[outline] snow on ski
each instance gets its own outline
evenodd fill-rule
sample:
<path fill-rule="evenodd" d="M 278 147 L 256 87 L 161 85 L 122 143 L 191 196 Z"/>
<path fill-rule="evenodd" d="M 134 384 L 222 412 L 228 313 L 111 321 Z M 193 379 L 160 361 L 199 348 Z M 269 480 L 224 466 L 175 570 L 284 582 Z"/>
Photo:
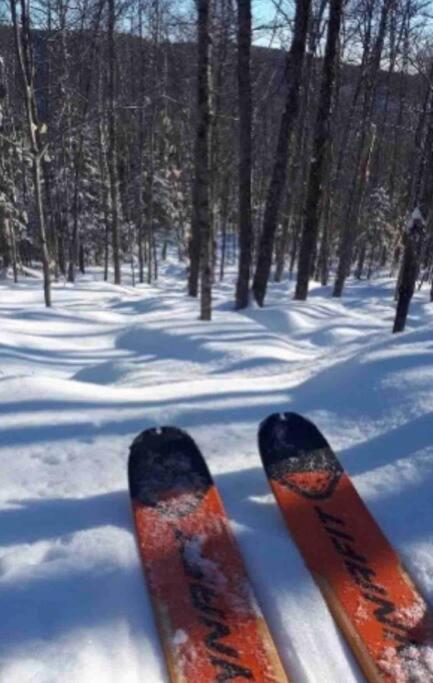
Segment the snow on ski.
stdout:
<path fill-rule="evenodd" d="M 372 683 L 428 683 L 433 681 L 433 641 L 432 616 L 425 602 L 402 567 L 397 555 L 371 515 L 324 437 L 312 422 L 294 413 L 272 414 L 262 422 L 259 431 L 259 448 L 268 479 L 292 537 L 298 546 L 335 619 L 348 641 L 367 679 Z"/>
<path fill-rule="evenodd" d="M 143 431 L 132 443 L 129 460 L 129 484 L 138 545 L 172 683 L 217 683 L 249 681 L 260 683 L 288 683 L 267 627 L 253 595 L 243 562 L 231 532 L 221 500 L 200 451 L 189 435 L 173 426 Z"/>

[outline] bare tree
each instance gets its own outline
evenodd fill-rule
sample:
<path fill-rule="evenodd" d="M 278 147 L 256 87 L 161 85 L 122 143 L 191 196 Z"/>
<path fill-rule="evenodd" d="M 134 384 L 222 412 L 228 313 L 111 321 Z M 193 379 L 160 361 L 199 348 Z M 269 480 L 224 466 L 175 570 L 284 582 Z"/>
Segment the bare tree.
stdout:
<path fill-rule="evenodd" d="M 404 248 L 402 262 L 399 277 L 397 306 L 393 329 L 394 334 L 404 330 L 409 309 L 419 271 L 427 224 L 431 229 L 432 219 L 432 203 L 431 190 L 433 182 L 433 111 L 431 110 L 433 94 L 429 87 L 423 110 L 420 114 L 420 123 L 427 119 L 427 130 L 423 141 L 418 150 L 417 168 L 414 174 L 411 191 L 412 199 L 415 208 L 403 234 L 403 244 Z"/>
<path fill-rule="evenodd" d="M 316 251 L 319 222 L 320 218 L 319 211 L 323 188 L 325 171 L 326 158 L 330 134 L 329 132 L 333 92 L 337 62 L 337 51 L 343 7 L 343 0 L 330 0 L 330 8 L 327 38 L 319 103 L 317 112 L 311 161 L 305 210 L 305 217 L 299 253 L 297 281 L 295 295 L 295 299 L 306 300 L 308 293 L 309 279 L 311 274 L 314 255 Z"/>
<path fill-rule="evenodd" d="M 364 51 L 365 67 L 361 73 L 362 77 L 359 87 L 363 86 L 363 97 L 360 129 L 358 138 L 356 155 L 351 183 L 347 196 L 343 218 L 344 223 L 342 229 L 340 244 L 340 253 L 333 293 L 334 297 L 341 297 L 346 278 L 350 271 L 359 218 L 362 206 L 375 138 L 375 133 L 372 134 L 372 113 L 377 83 L 389 16 L 394 0 L 384 0 L 381 8 L 377 35 L 370 51 L 368 41 Z"/>
<path fill-rule="evenodd" d="M 115 24 L 116 20 L 115 7 L 115 0 L 108 0 L 108 24 L 107 29 L 108 51 L 108 162 L 110 183 L 111 207 L 111 223 L 113 255 L 114 275 L 114 280 L 115 284 L 121 284 L 120 246 L 119 227 L 119 184 L 117 164 L 117 143 L 116 98 L 116 63 L 115 40 Z"/>
<path fill-rule="evenodd" d="M 286 183 L 288 155 L 291 136 L 298 112 L 299 96 L 310 12 L 311 0 L 297 0 L 292 43 L 287 57 L 286 72 L 286 78 L 287 90 L 285 107 L 281 118 L 274 165 L 266 199 L 266 204 L 257 262 L 253 283 L 253 293 L 256 301 L 261 307 L 264 302 L 272 261 L 273 245 L 284 188 Z"/>
<path fill-rule="evenodd" d="M 48 248 L 43 201 L 42 180 L 42 160 L 46 152 L 46 146 L 43 139 L 47 127 L 39 121 L 37 102 L 35 92 L 35 73 L 33 56 L 31 46 L 30 21 L 25 0 L 10 0 L 10 7 L 15 39 L 15 44 L 25 106 L 28 132 L 32 162 L 33 185 L 36 205 L 36 213 L 43 271 L 43 281 L 45 305 L 50 308 L 51 301 L 50 258 Z M 17 7 L 18 1 L 21 9 L 19 20 L 17 14 Z"/>
<path fill-rule="evenodd" d="M 210 4 L 209 0 L 197 0 L 198 18 L 197 22 L 198 34 L 197 97 L 197 121 L 195 147 L 195 172 L 193 192 L 193 214 L 194 248 L 199 250 L 191 255 L 191 271 L 197 268 L 197 256 L 199 256 L 199 269 L 201 281 L 201 320 L 211 320 L 212 260 L 212 236 L 209 200 L 210 200 L 210 143 L 211 121 L 210 98 Z"/>
<path fill-rule="evenodd" d="M 238 275 L 236 290 L 236 309 L 242 309 L 249 305 L 249 288 L 252 254 L 252 243 L 251 186 L 252 158 L 252 103 L 250 61 L 251 39 L 251 0 L 238 0 L 238 63 L 237 67 L 239 99 L 239 245 L 240 249 Z"/>

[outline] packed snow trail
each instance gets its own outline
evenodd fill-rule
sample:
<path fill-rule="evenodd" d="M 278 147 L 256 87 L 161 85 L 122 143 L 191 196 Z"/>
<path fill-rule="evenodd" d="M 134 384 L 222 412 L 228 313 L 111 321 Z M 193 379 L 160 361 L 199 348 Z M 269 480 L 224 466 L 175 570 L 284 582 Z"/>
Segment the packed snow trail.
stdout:
<path fill-rule="evenodd" d="M 129 446 L 135 435 L 150 425 L 174 424 L 189 431 L 203 452 L 220 491 L 250 575 L 287 672 L 299 683 L 355 683 L 363 680 L 286 530 L 261 468 L 256 442 L 258 422 L 271 412 L 293 410 L 314 419 L 338 453 L 367 504 L 427 597 L 433 600 L 433 311 L 426 292 L 416 294 L 406 333 L 392 337 L 393 283 L 385 279 L 349 284 L 343 300 L 331 299 L 329 289 L 316 288 L 307 302 L 292 302 L 290 284 L 272 285 L 266 308 L 232 311 L 233 277 L 216 288 L 214 321 L 199 322 L 197 304 L 184 294 L 184 274 L 178 266 L 169 263 L 157 287 L 103 284 L 100 271 L 92 270 L 75 285 L 59 283 L 53 287 L 53 309 L 44 309 L 39 280 L 0 284 L 0 411 L 0 501 L 0 681 L 7 683 L 112 683 L 167 683 L 166 670 L 136 552 L 127 488 L 126 467 Z"/>

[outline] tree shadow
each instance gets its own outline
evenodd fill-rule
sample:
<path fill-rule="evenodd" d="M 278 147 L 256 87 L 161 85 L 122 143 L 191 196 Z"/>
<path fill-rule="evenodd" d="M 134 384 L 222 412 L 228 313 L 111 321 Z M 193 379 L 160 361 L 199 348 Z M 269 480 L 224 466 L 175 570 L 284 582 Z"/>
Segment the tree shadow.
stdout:
<path fill-rule="evenodd" d="M 397 427 L 342 451 L 341 456 L 348 466 L 353 476 L 394 462 L 402 458 L 407 458 L 417 451 L 433 445 L 433 411 L 409 420 Z"/>
<path fill-rule="evenodd" d="M 145 638 L 149 638 L 148 625 L 152 618 L 144 618 L 146 612 L 150 615 L 149 605 L 142 599 L 138 605 L 137 597 L 143 590 L 143 583 L 139 566 L 126 568 L 119 565 L 108 568 L 100 567 L 91 571 L 84 569 L 70 570 L 66 573 L 50 573 L 46 576 L 37 575 L 26 581 L 9 582 L 0 588 L 0 604 L 3 617 L 0 621 L 0 643 L 6 644 L 8 652 L 13 648 L 32 640 L 45 641 L 57 641 L 61 636 L 77 629 L 89 629 L 120 619 L 127 621 L 131 630 Z"/>
<path fill-rule="evenodd" d="M 0 546 L 5 546 L 29 543 L 55 538 L 76 532 L 104 526 L 115 526 L 121 528 L 130 529 L 130 521 L 129 498 L 125 489 L 120 491 L 101 494 L 84 498 L 23 499 L 7 501 L 14 507 L 0 510 Z"/>
<path fill-rule="evenodd" d="M 357 419 L 361 425 L 365 418 L 374 422 L 385 416 L 391 416 L 394 409 L 400 411 L 404 405 L 399 385 L 403 384 L 407 375 L 411 381 L 422 382 L 424 377 L 428 377 L 433 365 L 433 351 L 430 347 L 421 354 L 415 344 L 422 344 L 431 339 L 431 326 L 394 339 L 390 346 L 389 340 L 374 342 L 346 359 L 323 369 L 297 387 L 293 392 L 294 404 L 299 411 L 305 410 L 309 411 L 320 410 L 335 414 L 337 420 Z"/>
<path fill-rule="evenodd" d="M 257 424 L 273 407 L 275 411 L 287 408 L 288 400 L 286 391 L 255 391 L 256 400 L 246 405 L 243 400 L 251 399 L 251 392 L 234 392 L 201 394 L 190 398 L 141 402 L 112 403 L 88 402 L 42 401 L 39 406 L 53 410 L 82 409 L 87 416 L 87 420 L 55 424 L 36 424 L 11 426 L 0 428 L 0 447 L 42 443 L 51 441 L 78 440 L 90 440 L 102 436 L 114 435 L 119 436 L 130 435 L 131 439 L 139 432 L 148 427 L 155 426 L 160 419 L 160 408 L 176 408 L 176 423 L 182 428 L 249 421 Z M 93 421 L 91 411 L 102 406 L 108 413 L 104 421 L 97 420 Z M 120 416 L 122 409 L 127 410 L 143 408 L 143 415 L 125 418 Z M 15 402 L 10 406 L 5 403 L 4 412 L 13 413 Z M 33 411 L 33 403 L 29 401 L 28 410 Z M 199 411 L 194 405 L 198 403 L 202 404 Z M 16 405 L 18 411 L 23 409 L 23 405 Z"/>

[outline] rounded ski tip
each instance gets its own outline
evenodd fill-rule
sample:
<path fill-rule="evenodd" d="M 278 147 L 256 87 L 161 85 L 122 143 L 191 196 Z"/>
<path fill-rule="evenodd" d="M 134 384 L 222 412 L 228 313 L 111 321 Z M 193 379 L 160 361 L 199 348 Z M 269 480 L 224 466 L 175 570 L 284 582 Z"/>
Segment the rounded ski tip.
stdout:
<path fill-rule="evenodd" d="M 131 443 L 130 450 L 133 450 L 136 446 L 141 444 L 144 442 L 148 444 L 154 444 L 160 447 L 162 443 L 167 443 L 179 440 L 192 441 L 190 436 L 180 428 L 172 426 L 154 426 L 144 430 L 137 435 Z"/>
<path fill-rule="evenodd" d="M 298 456 L 299 452 L 315 451 L 325 448 L 329 448 L 329 444 L 315 425 L 309 420 L 294 412 L 286 412 L 284 413 L 275 413 L 266 418 L 260 425 L 258 435 L 260 453 L 265 463 L 274 460 L 278 455 L 278 459 Z"/>
<path fill-rule="evenodd" d="M 155 427 L 147 428 L 141 432 L 135 437 L 130 446 L 130 452 L 141 445 L 144 442 L 148 443 L 165 440 L 170 440 L 174 438 L 182 436 L 188 438 L 188 435 L 178 428 L 170 426 L 157 426 Z"/>
<path fill-rule="evenodd" d="M 176 494 L 192 492 L 199 492 L 204 493 L 213 483 L 207 466 L 197 446 L 193 440 L 187 433 L 176 427 L 168 426 L 149 428 L 140 433 L 131 443 L 128 465 L 128 478 L 131 497 L 149 506 L 155 507 L 159 501 L 172 493 Z"/>

